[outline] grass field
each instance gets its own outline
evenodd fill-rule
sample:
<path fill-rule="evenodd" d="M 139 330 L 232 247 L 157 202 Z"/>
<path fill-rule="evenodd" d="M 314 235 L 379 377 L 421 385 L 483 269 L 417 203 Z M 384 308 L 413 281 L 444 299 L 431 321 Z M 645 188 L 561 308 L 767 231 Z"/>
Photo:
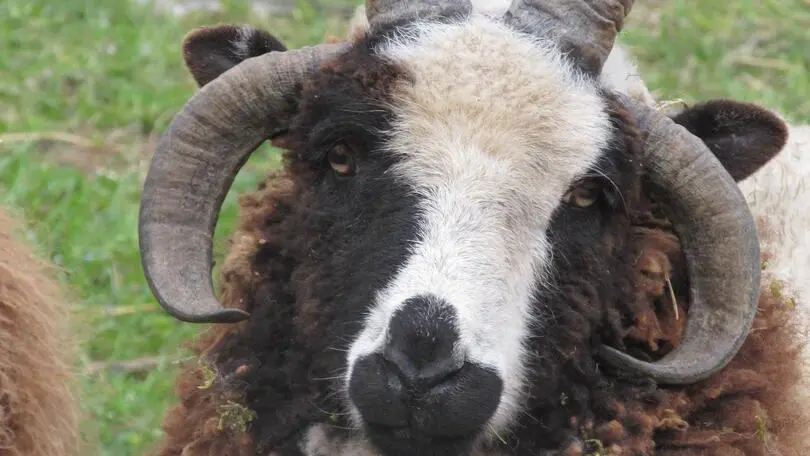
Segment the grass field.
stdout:
<path fill-rule="evenodd" d="M 144 281 L 139 262 L 136 231 L 138 201 L 145 157 L 157 136 L 196 88 L 182 65 L 179 42 L 192 27 L 220 22 L 246 22 L 271 30 L 292 47 L 320 42 L 328 34 L 341 34 L 345 19 L 355 2 L 336 0 L 300 5 L 290 17 L 256 18 L 241 3 L 231 0 L 222 13 L 193 15 L 180 20 L 154 14 L 150 8 L 121 0 L 6 0 L 0 4 L 0 174 L 0 202 L 26 221 L 29 235 L 41 252 L 62 268 L 62 278 L 75 293 L 76 334 L 81 337 L 83 358 L 78 368 L 82 374 L 87 439 L 99 443 L 95 455 L 140 455 L 160 437 L 161 416 L 172 401 L 172 383 L 177 365 L 171 361 L 186 356 L 179 347 L 200 328 L 177 323 L 158 309 Z M 806 0 L 700 2 L 650 1 L 637 6 L 624 38 L 639 58 L 642 71 L 659 98 L 694 100 L 726 96 L 761 103 L 777 110 L 796 122 L 810 122 L 810 38 L 810 3 Z M 265 168 L 276 166 L 276 153 L 268 148 L 255 156 L 240 175 L 227 201 L 217 230 L 216 253 L 220 255 L 235 218 L 235 195 L 253 188 Z M 159 359 L 156 364 L 132 373 L 117 372 L 109 363 L 131 360 L 148 361 Z"/>

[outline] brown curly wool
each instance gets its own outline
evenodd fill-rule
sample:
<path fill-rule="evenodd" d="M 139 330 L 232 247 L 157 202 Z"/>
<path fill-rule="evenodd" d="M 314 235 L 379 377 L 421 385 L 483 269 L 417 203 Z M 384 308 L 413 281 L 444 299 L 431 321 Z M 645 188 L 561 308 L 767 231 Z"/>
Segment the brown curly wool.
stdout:
<path fill-rule="evenodd" d="M 68 333 L 69 316 L 64 292 L 53 276 L 52 267 L 37 256 L 31 248 L 23 243 L 18 235 L 18 225 L 0 208 L 0 454 L 11 456 L 70 456 L 79 454 L 79 410 L 72 363 L 75 359 L 74 344 Z"/>
<path fill-rule="evenodd" d="M 805 423 L 810 421 L 810 409 L 794 400 L 803 369 L 800 353 L 806 339 L 807 329 L 800 326 L 796 303 L 781 296 L 770 282 L 763 282 L 758 313 L 752 330 L 742 349 L 728 367 L 708 380 L 683 388 L 661 388 L 647 397 L 634 400 L 616 400 L 617 418 L 609 422 L 587 426 L 585 436 L 597 440 L 606 455 L 649 454 L 669 456 L 722 455 L 756 456 L 775 455 L 791 456 L 810 453 L 810 441 Z M 638 214 L 634 234 L 637 267 L 635 271 L 636 300 L 631 304 L 638 317 L 634 325 L 627 328 L 625 341 L 629 346 L 636 345 L 654 359 L 665 354 L 679 343 L 688 314 L 687 289 L 684 260 L 677 239 L 666 220 L 648 213 Z M 627 397 L 620 391 L 616 398 Z"/>

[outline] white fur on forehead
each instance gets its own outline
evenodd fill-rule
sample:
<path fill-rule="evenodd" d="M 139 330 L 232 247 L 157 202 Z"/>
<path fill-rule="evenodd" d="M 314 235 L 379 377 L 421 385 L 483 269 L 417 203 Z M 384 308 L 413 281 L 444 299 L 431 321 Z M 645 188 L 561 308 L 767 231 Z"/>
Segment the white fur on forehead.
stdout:
<path fill-rule="evenodd" d="M 392 108 L 396 116 L 391 150 L 408 154 L 409 161 L 427 172 L 435 159 L 442 159 L 436 151 L 467 146 L 514 166 L 514 173 L 527 173 L 534 177 L 539 173 L 561 176 L 564 186 L 579 171 L 584 171 L 607 145 L 610 136 L 609 123 L 604 101 L 593 82 L 580 74 L 553 43 L 528 37 L 478 15 L 461 24 L 419 24 L 409 33 L 383 45 L 378 53 L 409 73 L 392 91 Z"/>
<path fill-rule="evenodd" d="M 355 12 L 350 20 L 347 34 L 348 40 L 353 42 L 361 38 L 370 26 L 366 16 L 365 4 L 361 4 L 356 7 Z M 472 0 L 473 9 L 476 13 L 485 15 L 491 17 L 495 17 L 503 15 L 507 10 L 511 0 Z"/>
<path fill-rule="evenodd" d="M 606 87 L 649 105 L 653 105 L 655 101 L 639 72 L 635 63 L 630 54 L 625 48 L 619 36 L 616 41 L 612 50 L 605 62 L 600 78 L 601 83 Z M 365 6 L 361 4 L 356 9 L 349 23 L 346 39 L 350 42 L 356 42 L 363 38 L 369 26 L 365 10 Z M 473 10 L 478 14 L 494 18 L 500 17 L 507 11 L 510 0 L 472 0 Z"/>

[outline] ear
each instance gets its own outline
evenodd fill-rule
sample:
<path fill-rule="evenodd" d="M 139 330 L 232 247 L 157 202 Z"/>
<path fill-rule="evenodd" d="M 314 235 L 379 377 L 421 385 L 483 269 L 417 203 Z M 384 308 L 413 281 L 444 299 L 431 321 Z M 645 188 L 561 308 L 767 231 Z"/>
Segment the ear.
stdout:
<path fill-rule="evenodd" d="M 267 32 L 245 25 L 220 25 L 211 27 L 205 27 L 192 31 L 183 40 L 183 56 L 187 67 L 200 88 L 213 80 L 226 71 L 247 59 L 274 51 L 285 51 L 286 47 L 276 38 Z"/>
<path fill-rule="evenodd" d="M 738 182 L 748 177 L 758 170 L 780 152 L 785 145 L 788 137 L 788 126 L 771 111 L 753 104 L 729 100 L 718 99 L 704 102 L 688 108 L 673 117 L 673 120 L 703 140 L 733 178 Z"/>

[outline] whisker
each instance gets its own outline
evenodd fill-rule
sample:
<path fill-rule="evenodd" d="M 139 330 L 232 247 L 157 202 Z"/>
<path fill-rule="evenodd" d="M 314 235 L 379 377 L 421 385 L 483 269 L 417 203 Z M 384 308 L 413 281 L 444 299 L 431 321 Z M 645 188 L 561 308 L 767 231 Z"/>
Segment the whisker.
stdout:
<path fill-rule="evenodd" d="M 597 166 L 592 170 L 597 174 L 602 177 L 610 184 L 620 197 L 622 203 L 622 207 L 625 212 L 627 212 L 628 208 L 626 200 L 619 186 L 615 182 L 612 178 L 611 178 Z"/>
<path fill-rule="evenodd" d="M 337 429 L 348 431 L 358 431 L 359 429 L 358 427 L 346 426 L 341 426 L 331 423 L 323 423 L 326 425 L 332 428 Z"/>
<path fill-rule="evenodd" d="M 325 377 L 320 377 L 312 378 L 312 380 L 319 381 L 329 381 L 342 379 L 344 377 L 341 375 L 335 375 L 337 376 Z"/>

